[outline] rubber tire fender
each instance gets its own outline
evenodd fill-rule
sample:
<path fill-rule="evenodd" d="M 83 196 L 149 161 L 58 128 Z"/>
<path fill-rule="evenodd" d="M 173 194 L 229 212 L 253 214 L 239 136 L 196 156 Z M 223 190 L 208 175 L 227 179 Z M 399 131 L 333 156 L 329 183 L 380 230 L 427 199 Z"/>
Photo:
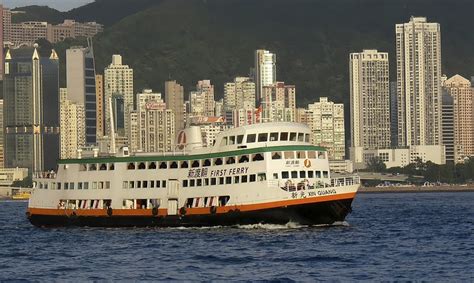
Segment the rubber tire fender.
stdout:
<path fill-rule="evenodd" d="M 113 214 L 113 209 L 110 207 L 108 207 L 107 210 L 107 214 L 110 218 Z"/>
<path fill-rule="evenodd" d="M 181 207 L 179 211 L 180 215 L 184 216 L 184 214 L 185 216 L 187 212 L 185 207 L 183 207 L 185 206 Z"/>
<path fill-rule="evenodd" d="M 215 206 L 211 206 L 210 209 L 210 213 L 212 214 L 216 214 L 217 212 L 217 207 Z"/>
<path fill-rule="evenodd" d="M 157 216 L 158 214 L 158 208 L 157 207 L 153 207 L 152 210 L 152 214 L 153 216 Z"/>

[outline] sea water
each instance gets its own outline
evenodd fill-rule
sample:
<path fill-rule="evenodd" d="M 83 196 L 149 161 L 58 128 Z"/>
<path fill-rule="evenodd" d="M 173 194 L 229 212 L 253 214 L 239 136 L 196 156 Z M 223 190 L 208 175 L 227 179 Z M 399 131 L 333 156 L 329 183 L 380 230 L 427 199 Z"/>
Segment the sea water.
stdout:
<path fill-rule="evenodd" d="M 234 227 L 190 228 L 40 228 L 31 226 L 25 216 L 26 202 L 0 201 L 0 281 L 14 279 L 39 281 L 62 280 L 234 280 L 279 280 L 284 281 L 345 280 L 381 280 L 474 281 L 474 193 L 385 193 L 381 194 L 359 194 L 353 204 L 353 211 L 344 222 L 329 226 L 308 227 L 293 223 L 282 225 L 259 224 Z"/>

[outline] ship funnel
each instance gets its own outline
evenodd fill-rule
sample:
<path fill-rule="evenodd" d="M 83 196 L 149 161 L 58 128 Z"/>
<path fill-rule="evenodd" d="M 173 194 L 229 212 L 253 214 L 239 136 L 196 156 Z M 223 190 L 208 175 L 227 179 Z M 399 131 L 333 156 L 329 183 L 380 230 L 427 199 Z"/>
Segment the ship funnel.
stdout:
<path fill-rule="evenodd" d="M 189 151 L 195 149 L 203 148 L 202 135 L 200 127 L 196 126 L 192 126 L 190 127 L 185 129 L 178 132 L 176 140 L 176 146 L 178 150 L 184 150 Z"/>

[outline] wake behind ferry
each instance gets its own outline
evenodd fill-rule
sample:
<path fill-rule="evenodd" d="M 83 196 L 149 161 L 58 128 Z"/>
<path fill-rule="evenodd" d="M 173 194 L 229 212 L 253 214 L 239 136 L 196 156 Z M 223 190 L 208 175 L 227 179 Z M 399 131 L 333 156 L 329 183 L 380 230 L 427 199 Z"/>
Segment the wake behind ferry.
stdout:
<path fill-rule="evenodd" d="M 219 133 L 214 146 L 204 148 L 199 127 L 190 127 L 180 132 L 177 139 L 179 143 L 175 152 L 160 154 L 131 154 L 125 146 L 117 154 L 108 156 L 80 156 L 76 159 L 59 160 L 57 172 L 36 173 L 34 180 L 34 189 L 29 201 L 27 215 L 31 223 L 37 226 L 100 226 L 104 227 L 121 226 L 129 227 L 152 226 L 203 226 L 256 224 L 260 223 L 281 224 L 293 222 L 305 225 L 328 224 L 343 220 L 351 210 L 351 204 L 360 185 L 358 176 L 331 178 L 327 150 L 310 144 L 310 129 L 301 123 L 279 123 L 252 124 Z"/>

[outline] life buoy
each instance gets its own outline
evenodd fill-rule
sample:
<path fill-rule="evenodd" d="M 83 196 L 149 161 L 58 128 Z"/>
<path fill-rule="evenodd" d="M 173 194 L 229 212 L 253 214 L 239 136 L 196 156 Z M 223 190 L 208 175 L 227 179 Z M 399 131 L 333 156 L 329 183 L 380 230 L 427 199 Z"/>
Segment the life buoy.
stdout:
<path fill-rule="evenodd" d="M 305 159 L 304 162 L 304 166 L 307 168 L 311 166 L 311 161 L 309 159 Z"/>
<path fill-rule="evenodd" d="M 107 214 L 109 217 L 112 216 L 113 212 L 113 209 L 110 207 L 108 207 L 107 210 Z"/>
<path fill-rule="evenodd" d="M 217 210 L 217 207 L 215 206 L 211 206 L 210 209 L 210 213 L 212 214 L 216 214 Z"/>
<path fill-rule="evenodd" d="M 181 207 L 179 211 L 181 215 L 184 215 L 182 216 L 186 215 L 186 211 L 187 212 L 185 207 Z"/>
<path fill-rule="evenodd" d="M 158 208 L 157 207 L 153 207 L 152 211 L 152 215 L 154 216 L 158 215 Z"/>

